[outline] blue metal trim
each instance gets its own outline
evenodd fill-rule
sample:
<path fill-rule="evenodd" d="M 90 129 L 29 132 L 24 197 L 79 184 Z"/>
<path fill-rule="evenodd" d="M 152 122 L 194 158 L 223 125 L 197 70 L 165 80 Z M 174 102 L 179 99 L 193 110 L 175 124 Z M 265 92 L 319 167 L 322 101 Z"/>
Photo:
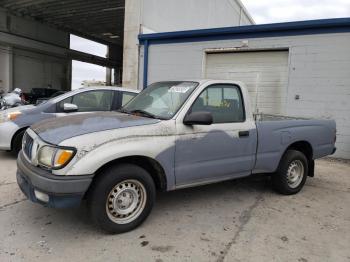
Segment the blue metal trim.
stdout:
<path fill-rule="evenodd" d="M 230 39 L 247 38 L 275 37 L 280 36 L 303 35 L 311 34 L 334 33 L 350 32 L 350 18 L 339 18 L 335 19 L 327 19 L 293 22 L 269 24 L 230 27 L 205 29 L 183 31 L 147 34 L 141 34 L 138 36 L 140 44 L 144 44 L 147 39 L 148 44 L 162 44 L 171 43 L 188 42 L 209 41 Z"/>
<path fill-rule="evenodd" d="M 144 90 L 147 86 L 148 78 L 148 56 L 149 42 L 150 41 L 146 40 L 144 42 L 144 55 L 143 72 L 143 88 Z"/>

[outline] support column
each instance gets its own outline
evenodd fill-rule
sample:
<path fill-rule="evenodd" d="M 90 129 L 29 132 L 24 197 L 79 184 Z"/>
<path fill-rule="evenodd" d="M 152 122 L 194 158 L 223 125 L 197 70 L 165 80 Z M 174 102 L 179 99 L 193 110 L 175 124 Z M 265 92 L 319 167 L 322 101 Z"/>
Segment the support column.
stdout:
<path fill-rule="evenodd" d="M 112 84 L 112 69 L 107 67 L 106 68 L 106 86 L 111 86 Z"/>
<path fill-rule="evenodd" d="M 123 60 L 123 76 L 122 78 L 124 87 L 134 88 L 137 89 L 138 83 L 138 77 L 139 55 L 138 35 L 140 32 L 141 17 L 142 3 L 144 1 L 136 0 L 126 0 L 125 3 L 125 10 L 124 33 Z"/>
<path fill-rule="evenodd" d="M 112 68 L 108 67 L 106 67 L 106 76 L 105 83 L 106 81 L 106 86 L 111 86 L 112 84 Z M 109 59 L 110 57 L 110 52 L 111 54 L 110 48 L 112 47 L 108 46 L 107 49 L 107 53 L 106 58 Z"/>

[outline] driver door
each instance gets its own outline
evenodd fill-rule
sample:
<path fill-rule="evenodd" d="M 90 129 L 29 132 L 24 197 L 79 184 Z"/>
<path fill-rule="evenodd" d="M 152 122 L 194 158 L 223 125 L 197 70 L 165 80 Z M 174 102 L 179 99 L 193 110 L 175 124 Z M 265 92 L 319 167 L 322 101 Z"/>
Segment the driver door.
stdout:
<path fill-rule="evenodd" d="M 217 84 L 206 87 L 196 99 L 187 113 L 204 111 L 212 113 L 213 119 L 213 124 L 209 125 L 186 125 L 182 122 L 177 124 L 177 133 L 175 159 L 175 174 L 177 187 L 184 187 L 188 185 L 206 183 L 238 177 L 245 176 L 250 174 L 254 164 L 256 145 L 256 139 L 255 124 L 252 119 L 246 119 L 242 94 L 238 86 L 231 84 Z"/>

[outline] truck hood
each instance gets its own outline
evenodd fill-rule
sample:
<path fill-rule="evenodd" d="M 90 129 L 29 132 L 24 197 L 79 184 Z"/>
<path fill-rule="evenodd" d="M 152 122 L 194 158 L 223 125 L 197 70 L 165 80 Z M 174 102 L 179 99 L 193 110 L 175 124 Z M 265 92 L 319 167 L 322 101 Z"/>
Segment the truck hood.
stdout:
<path fill-rule="evenodd" d="M 114 112 L 96 112 L 98 113 L 75 114 L 75 115 L 45 120 L 31 126 L 31 129 L 41 137 L 46 142 L 51 143 L 56 145 L 65 140 L 73 137 L 96 132 L 114 129 L 136 126 L 154 124 L 160 122 L 160 120 Z"/>

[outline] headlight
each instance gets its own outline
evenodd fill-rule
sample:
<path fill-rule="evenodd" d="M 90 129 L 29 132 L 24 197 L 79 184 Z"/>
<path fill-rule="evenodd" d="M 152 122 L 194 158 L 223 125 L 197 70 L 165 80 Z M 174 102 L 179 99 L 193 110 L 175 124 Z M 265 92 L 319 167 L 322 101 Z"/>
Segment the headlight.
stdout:
<path fill-rule="evenodd" d="M 20 111 L 14 111 L 16 112 L 5 113 L 1 113 L 0 116 L 0 123 L 8 121 L 12 121 L 16 119 L 16 118 L 22 114 Z"/>
<path fill-rule="evenodd" d="M 63 167 L 69 163 L 74 156 L 76 151 L 75 149 L 71 148 L 64 148 L 49 146 L 44 146 L 39 150 L 38 155 L 38 161 L 39 165 L 52 169 L 59 169 Z"/>
<path fill-rule="evenodd" d="M 17 112 L 12 112 L 7 114 L 7 119 L 12 121 L 16 119 L 16 118 L 22 114 L 20 111 L 15 111 Z"/>

